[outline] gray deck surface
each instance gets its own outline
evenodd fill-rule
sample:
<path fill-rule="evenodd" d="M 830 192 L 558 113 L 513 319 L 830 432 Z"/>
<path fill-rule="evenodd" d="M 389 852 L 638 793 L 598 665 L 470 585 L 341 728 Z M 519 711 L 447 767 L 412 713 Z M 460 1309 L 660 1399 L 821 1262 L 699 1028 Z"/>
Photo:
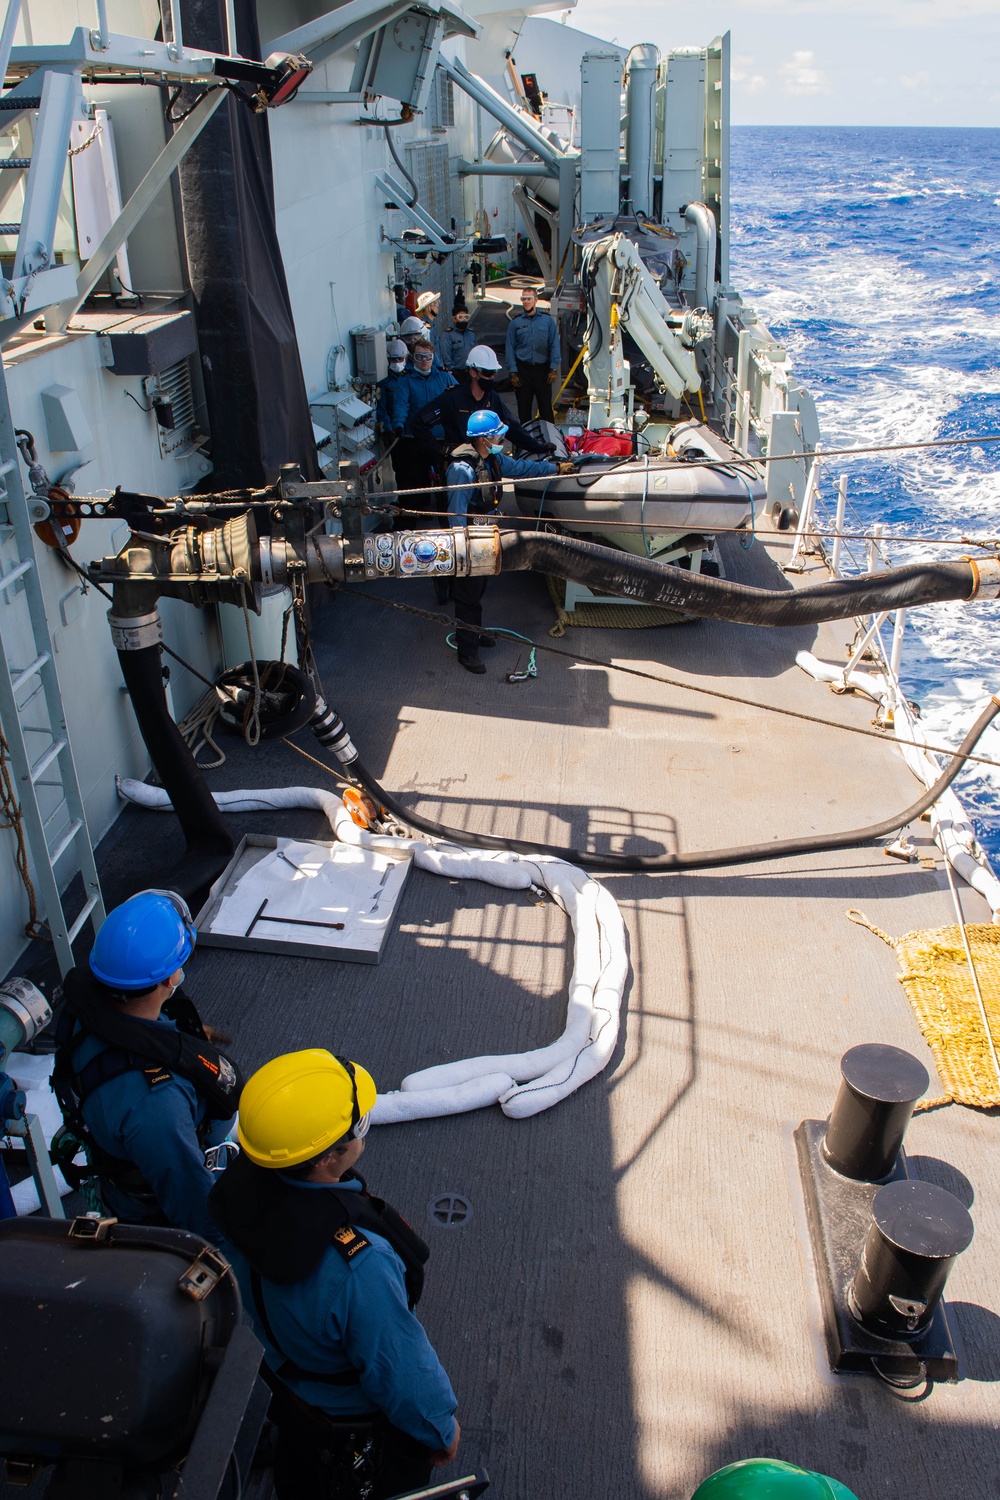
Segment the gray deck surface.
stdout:
<path fill-rule="evenodd" d="M 498 1500 L 683 1500 L 716 1466 L 751 1455 L 776 1455 L 836 1475 L 866 1500 L 984 1500 L 997 1494 L 1000 1349 L 995 1245 L 1000 1227 L 997 1120 L 955 1106 L 914 1119 L 907 1139 L 914 1170 L 972 1203 L 977 1235 L 949 1284 L 968 1375 L 911 1405 L 868 1378 L 832 1379 L 819 1351 L 815 1297 L 788 1137 L 795 1123 L 830 1111 L 844 1049 L 871 1039 L 907 1047 L 932 1066 L 886 946 L 844 916 L 855 905 L 892 935 L 954 921 L 943 875 L 863 850 L 694 875 L 604 877 L 624 911 L 633 963 L 621 1044 L 607 1072 L 551 1111 L 518 1123 L 496 1109 L 373 1131 L 363 1165 L 374 1188 L 396 1203 L 431 1240 L 433 1254 L 422 1316 L 458 1391 L 464 1438 L 457 1473 L 485 1464 Z M 316 616 L 323 681 L 371 769 L 424 814 L 464 827 L 603 848 L 690 850 L 866 824 L 913 801 L 919 789 L 893 746 L 540 652 L 538 680 L 510 686 L 502 678 L 525 647 L 498 645 L 481 679 L 460 670 L 439 626 L 344 593 Z M 567 921 L 555 907 L 415 871 L 380 967 L 202 951 L 190 969 L 191 987 L 209 1020 L 232 1033 L 249 1068 L 284 1050 L 320 1044 L 362 1060 L 385 1088 L 414 1068 L 456 1057 L 539 1045 L 560 1033 L 571 946 Z M 800 647 L 840 661 L 848 627 L 766 632 L 709 622 L 645 631 L 571 631 L 555 646 L 867 728 L 872 706 L 829 693 L 793 665 Z M 334 782 L 279 742 L 252 753 L 232 740 L 214 788 Z M 179 844 L 172 821 L 133 811 L 121 819 L 104 847 L 110 901 L 137 858 L 171 857 Z M 491 584 L 485 618 L 547 642 L 553 614 L 542 580 L 518 575 Z M 234 817 L 234 829 L 324 836 L 316 813 Z M 780 588 L 782 579 L 761 544 L 748 554 L 726 547 L 730 575 Z M 469 1196 L 474 1215 L 463 1228 L 434 1228 L 427 1204 L 448 1190 Z M 433 608 L 428 584 L 386 588 L 379 596 Z M 983 920 L 985 905 L 963 886 L 968 920 Z"/>

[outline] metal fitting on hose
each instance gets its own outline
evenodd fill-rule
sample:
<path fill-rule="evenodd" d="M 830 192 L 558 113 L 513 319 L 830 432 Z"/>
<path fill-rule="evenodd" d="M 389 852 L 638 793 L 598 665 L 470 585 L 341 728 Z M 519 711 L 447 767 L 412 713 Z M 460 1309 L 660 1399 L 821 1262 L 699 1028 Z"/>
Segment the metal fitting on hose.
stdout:
<path fill-rule="evenodd" d="M 315 712 L 310 720 L 310 726 L 320 744 L 332 751 L 343 765 L 348 766 L 358 759 L 358 752 L 338 714 L 328 706 L 322 697 L 318 696 Z"/>
<path fill-rule="evenodd" d="M 0 1066 L 4 1063 L 11 1051 L 29 1042 L 48 1025 L 52 1018 L 52 1011 L 47 999 L 32 982 L 25 978 L 15 976 L 0 984 Z"/>
<path fill-rule="evenodd" d="M 986 557 L 984 558 L 966 558 L 973 575 L 973 588 L 969 599 L 995 599 L 1000 597 L 1000 557 Z"/>
<path fill-rule="evenodd" d="M 490 525 L 475 525 L 461 528 L 369 534 L 363 538 L 364 574 L 367 579 L 430 577 L 459 577 L 493 575 L 500 571 L 500 534 L 497 527 Z"/>

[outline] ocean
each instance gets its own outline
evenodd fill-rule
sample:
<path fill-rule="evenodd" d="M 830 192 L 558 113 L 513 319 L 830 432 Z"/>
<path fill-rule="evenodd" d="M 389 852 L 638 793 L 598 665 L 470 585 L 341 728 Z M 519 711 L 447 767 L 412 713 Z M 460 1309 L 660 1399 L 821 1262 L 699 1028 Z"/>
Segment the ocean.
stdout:
<path fill-rule="evenodd" d="M 1000 129 L 736 127 L 732 133 L 732 281 L 791 354 L 795 373 L 816 398 L 826 448 L 1000 434 Z M 849 475 L 849 499 L 864 524 L 885 523 L 890 561 L 903 564 L 928 555 L 953 558 L 968 549 L 921 539 L 1000 535 L 1000 443 L 829 462 L 822 492 L 832 498 L 840 472 Z M 1000 602 L 968 606 L 956 603 L 908 613 L 901 675 L 933 743 L 954 746 L 1000 683 Z M 1000 869 L 1000 768 L 965 771 L 956 786 L 980 840 Z M 1000 761 L 1000 728 L 996 722 L 980 742 L 980 752 Z"/>

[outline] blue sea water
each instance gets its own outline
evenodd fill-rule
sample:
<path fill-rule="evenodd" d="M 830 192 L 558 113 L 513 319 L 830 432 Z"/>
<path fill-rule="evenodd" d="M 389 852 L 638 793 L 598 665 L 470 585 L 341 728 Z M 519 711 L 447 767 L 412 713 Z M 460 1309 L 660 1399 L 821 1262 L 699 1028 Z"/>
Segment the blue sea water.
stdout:
<path fill-rule="evenodd" d="M 944 129 L 743 127 L 734 129 L 732 143 L 732 280 L 789 351 L 796 374 L 817 399 L 825 447 L 834 448 L 1000 433 L 1000 130 Z M 1000 445 L 930 450 L 829 463 L 828 495 L 841 471 L 849 475 L 849 498 L 866 525 L 886 523 L 892 562 L 961 555 L 964 549 L 921 539 L 1000 535 L 1000 449 Z M 911 611 L 907 619 L 902 676 L 933 742 L 953 746 L 1000 683 L 1000 604 L 956 604 Z M 981 768 L 964 774 L 956 787 L 993 862 L 1000 870 L 1000 769 Z M 981 752 L 1000 761 L 1000 728 L 995 724 L 979 744 Z"/>

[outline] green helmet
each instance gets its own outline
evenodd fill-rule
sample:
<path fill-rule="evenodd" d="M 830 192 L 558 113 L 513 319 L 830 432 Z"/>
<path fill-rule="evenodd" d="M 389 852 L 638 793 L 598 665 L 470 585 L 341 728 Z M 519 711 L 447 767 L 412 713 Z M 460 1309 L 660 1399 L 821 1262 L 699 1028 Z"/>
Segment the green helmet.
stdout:
<path fill-rule="evenodd" d="M 837 1480 L 780 1460 L 754 1458 L 731 1464 L 709 1476 L 697 1489 L 691 1500 L 858 1500 L 853 1492 Z"/>

